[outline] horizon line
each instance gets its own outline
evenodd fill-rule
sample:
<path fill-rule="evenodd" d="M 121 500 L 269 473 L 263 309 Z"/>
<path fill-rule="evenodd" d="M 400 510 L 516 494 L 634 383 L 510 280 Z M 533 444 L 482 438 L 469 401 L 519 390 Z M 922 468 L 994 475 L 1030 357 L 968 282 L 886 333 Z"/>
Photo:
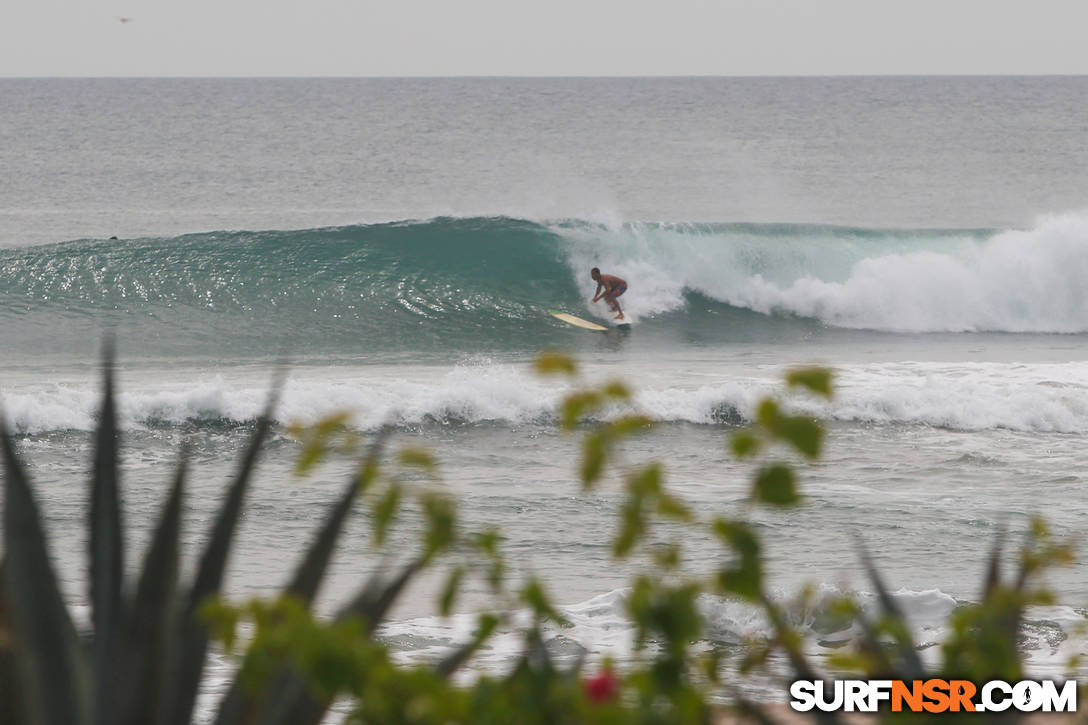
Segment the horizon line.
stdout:
<path fill-rule="evenodd" d="M 535 74 L 529 75 L 515 74 L 391 75 L 9 75 L 0 75 L 0 80 L 307 80 L 501 80 L 550 80 L 567 79 L 571 80 L 692 79 L 821 79 L 844 78 L 1071 78 L 1088 77 L 1088 73 L 912 73 L 898 73 L 767 74 L 655 74 L 651 75 L 629 74 L 620 75 L 604 74 Z"/>

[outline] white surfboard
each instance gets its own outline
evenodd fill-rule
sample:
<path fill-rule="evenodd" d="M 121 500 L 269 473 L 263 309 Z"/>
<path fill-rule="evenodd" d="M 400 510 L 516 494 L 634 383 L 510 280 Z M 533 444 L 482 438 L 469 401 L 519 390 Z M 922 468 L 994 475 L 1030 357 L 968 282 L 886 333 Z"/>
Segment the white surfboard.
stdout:
<path fill-rule="evenodd" d="M 582 328 L 595 331 L 607 331 L 608 328 L 592 322 L 583 319 L 567 313 L 560 312 L 553 310 L 549 310 L 550 314 L 560 320 L 572 325 Z"/>

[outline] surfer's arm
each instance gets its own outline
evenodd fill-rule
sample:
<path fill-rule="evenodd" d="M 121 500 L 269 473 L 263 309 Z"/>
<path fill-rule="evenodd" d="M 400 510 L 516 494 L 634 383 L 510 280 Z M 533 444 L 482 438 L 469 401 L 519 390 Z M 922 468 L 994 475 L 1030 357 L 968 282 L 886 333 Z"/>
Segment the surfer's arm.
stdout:
<path fill-rule="evenodd" d="M 592 302 L 598 301 L 601 295 L 603 284 L 599 282 L 596 289 L 595 295 L 592 300 Z"/>

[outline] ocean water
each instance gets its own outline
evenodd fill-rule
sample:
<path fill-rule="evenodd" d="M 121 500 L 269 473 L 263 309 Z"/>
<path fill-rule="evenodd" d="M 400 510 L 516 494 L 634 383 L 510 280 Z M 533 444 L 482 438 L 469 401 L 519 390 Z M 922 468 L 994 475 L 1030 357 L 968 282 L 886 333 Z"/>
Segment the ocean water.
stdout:
<path fill-rule="evenodd" d="M 802 470 L 804 508 L 755 514 L 767 541 L 772 587 L 785 601 L 810 583 L 825 599 L 843 591 L 871 601 L 853 540 L 862 537 L 926 643 L 940 641 L 948 612 L 978 597 L 985 555 L 1001 525 L 1017 544 L 1031 515 L 1045 515 L 1058 535 L 1084 538 L 1088 514 L 1082 491 L 1088 471 L 1088 78 L 816 78 L 774 79 L 0 80 L 0 395 L 43 502 L 66 595 L 77 607 L 85 598 L 84 486 L 98 390 L 97 354 L 106 333 L 119 341 L 127 537 L 144 546 L 183 440 L 194 450 L 184 552 L 192 561 L 280 360 L 290 370 L 276 418 L 282 425 L 345 410 L 362 434 L 392 424 L 394 445 L 429 446 L 440 459 L 440 485 L 457 495 L 467 527 L 501 525 L 515 576 L 543 575 L 574 626 L 551 634 L 556 652 L 632 656 L 622 605 L 633 566 L 609 559 L 619 481 L 583 495 L 577 482 L 577 439 L 556 431 L 556 406 L 567 384 L 533 376 L 530 361 L 545 346 L 573 352 L 590 380 L 627 379 L 637 406 L 661 424 L 625 447 L 628 460 L 664 460 L 670 487 L 704 511 L 733 515 L 743 507 L 751 468 L 728 457 L 725 442 L 792 365 L 818 363 L 836 369 L 837 395 L 829 404 L 800 398 L 793 407 L 825 419 L 830 434 L 824 460 Z M 231 566 L 228 588 L 233 596 L 269 595 L 284 581 L 349 471 L 338 461 L 299 481 L 290 470 L 300 448 L 280 428 L 267 448 Z M 1023 646 L 1035 673 L 1086 675 L 1066 667 L 1070 654 L 1085 653 L 1086 568 L 1079 564 L 1051 574 L 1057 605 L 1032 612 Z M 405 660 L 431 657 L 465 636 L 486 589 L 474 581 L 458 616 L 435 617 L 434 579 L 423 579 L 383 631 Z M 625 278 L 631 330 L 589 334 L 548 317 L 549 308 L 606 320 L 587 272 L 593 265 Z M 366 575 L 391 563 L 370 549 L 367 516 L 358 512 L 320 605 L 331 609 Z M 733 646 L 766 630 L 766 623 L 736 602 L 706 598 L 711 643 Z M 800 616 L 817 654 L 840 636 L 818 602 Z M 687 565 L 709 571 L 721 555 L 713 541 L 689 539 Z M 509 664 L 514 645 L 504 634 L 474 666 L 480 671 Z M 395 534 L 395 548 L 412 547 L 419 525 L 409 518 Z M 774 678 L 749 685 L 762 698 L 780 692 Z"/>

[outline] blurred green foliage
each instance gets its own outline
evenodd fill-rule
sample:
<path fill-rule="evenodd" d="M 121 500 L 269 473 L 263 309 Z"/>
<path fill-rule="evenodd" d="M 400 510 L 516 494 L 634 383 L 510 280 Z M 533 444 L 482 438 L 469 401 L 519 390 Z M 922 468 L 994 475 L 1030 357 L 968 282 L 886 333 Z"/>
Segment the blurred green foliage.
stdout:
<path fill-rule="evenodd" d="M 440 465 L 426 449 L 405 446 L 389 456 L 389 430 L 364 438 L 351 428 L 347 412 L 286 430 L 299 444 L 296 472 L 303 476 L 333 456 L 353 460 L 352 475 L 279 597 L 232 604 L 219 596 L 222 572 L 253 465 L 268 433 L 274 394 L 230 487 L 192 582 L 178 581 L 179 514 L 186 477 L 184 456 L 136 587 L 122 587 L 123 554 L 112 363 L 107 361 L 90 515 L 93 630 L 78 636 L 60 597 L 32 490 L 9 433 L 1 429 L 5 499 L 3 575 L 0 583 L 0 721 L 14 725 L 189 723 L 211 638 L 238 661 L 237 675 L 214 715 L 217 725 L 325 723 L 334 702 L 346 703 L 345 723 L 603 723 L 712 723 L 721 715 L 714 699 L 725 691 L 748 716 L 765 723 L 775 719 L 722 677 L 729 656 L 743 674 L 764 667 L 777 652 L 800 679 L 829 678 L 826 668 L 888 679 L 922 679 L 932 676 L 1016 680 L 1025 675 L 1017 642 L 1026 607 L 1051 600 L 1038 581 L 1047 568 L 1072 561 L 1072 547 L 1035 521 L 1011 579 L 1003 578 L 1000 534 L 989 563 L 980 601 L 955 610 L 937 669 L 924 668 L 905 617 L 859 541 L 859 552 L 881 607 L 876 619 L 846 596 L 827 613 L 855 625 L 856 636 L 827 659 L 814 662 L 786 610 L 768 594 L 763 542 L 752 516 L 755 507 L 788 508 L 802 504 L 797 462 L 815 460 L 823 452 L 824 428 L 813 418 L 791 413 L 789 403 L 769 397 L 756 406 L 751 424 L 731 434 L 726 448 L 753 468 L 747 503 L 736 511 L 706 512 L 670 491 L 663 462 L 627 462 L 624 442 L 652 431 L 655 422 L 637 409 L 630 388 L 618 381 L 588 385 L 572 357 L 547 351 L 534 364 L 540 375 L 558 376 L 571 386 L 558 409 L 559 428 L 582 439 L 577 473 L 586 496 L 614 482 L 620 494 L 611 554 L 638 563 L 625 604 L 638 647 L 634 662 L 558 663 L 545 644 L 546 631 L 566 624 L 544 580 L 510 581 L 499 529 L 463 530 L 455 500 L 442 489 Z M 456 611 L 460 593 L 472 581 L 482 582 L 491 593 L 491 607 L 477 614 L 474 633 L 440 660 L 424 665 L 398 664 L 376 630 L 407 586 L 423 569 L 442 568 L 435 610 L 445 617 Z M 331 618 L 316 617 L 310 609 L 345 520 L 361 497 L 368 509 L 375 552 L 384 549 L 399 521 L 409 517 L 423 524 L 416 552 L 401 552 L 399 570 L 372 578 Z M 733 597 L 761 610 L 774 631 L 736 656 L 710 644 L 699 600 L 704 597 Z M 522 652 L 508 671 L 455 681 L 453 677 L 501 630 L 517 632 Z M 801 368 L 785 374 L 788 390 L 827 399 L 833 395 L 832 374 L 824 368 Z M 695 534 L 721 542 L 721 559 L 710 573 L 685 571 L 685 543 Z"/>

